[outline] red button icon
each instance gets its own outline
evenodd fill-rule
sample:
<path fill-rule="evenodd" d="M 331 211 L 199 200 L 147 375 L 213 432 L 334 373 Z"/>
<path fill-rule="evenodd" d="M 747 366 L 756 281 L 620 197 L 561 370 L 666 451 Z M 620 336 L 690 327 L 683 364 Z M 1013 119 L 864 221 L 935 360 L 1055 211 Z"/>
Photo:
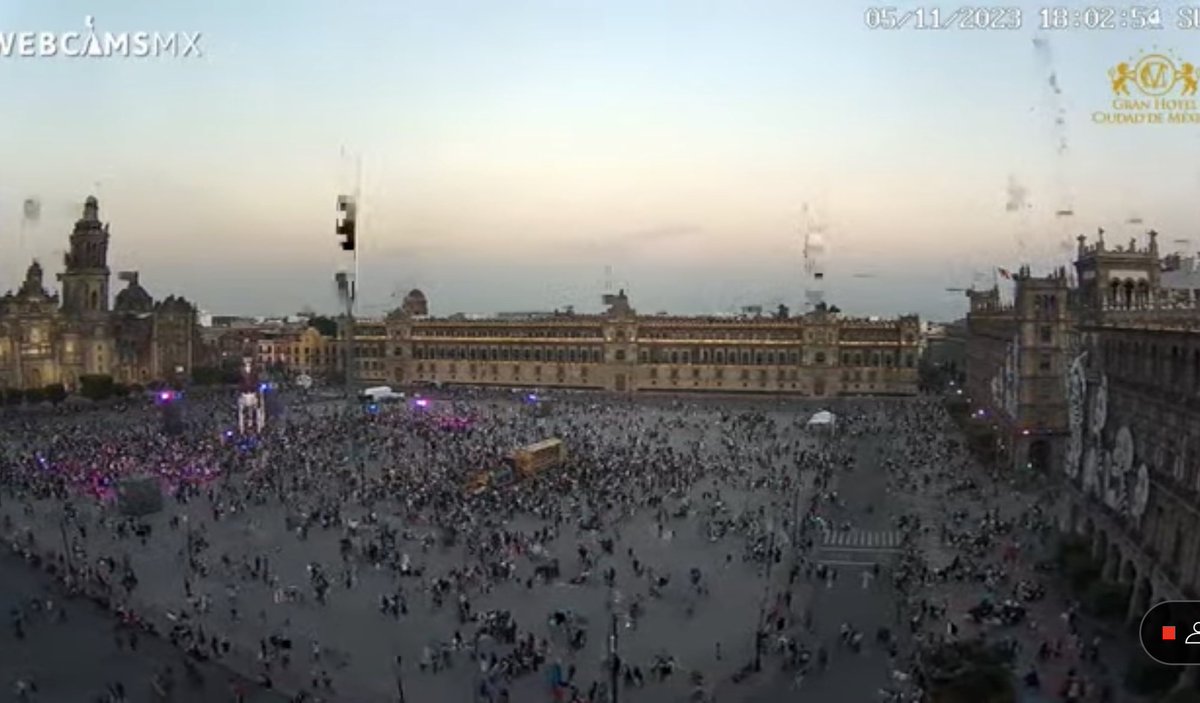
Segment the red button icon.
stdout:
<path fill-rule="evenodd" d="M 1175 634 L 1176 629 L 1175 626 L 1162 626 L 1162 640 L 1167 641 L 1173 641 L 1176 639 Z"/>

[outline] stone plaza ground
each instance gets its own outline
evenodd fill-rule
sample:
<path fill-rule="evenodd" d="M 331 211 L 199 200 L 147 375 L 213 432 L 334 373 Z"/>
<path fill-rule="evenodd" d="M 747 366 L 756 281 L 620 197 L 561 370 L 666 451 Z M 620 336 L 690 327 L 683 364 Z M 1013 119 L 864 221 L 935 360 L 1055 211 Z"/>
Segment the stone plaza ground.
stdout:
<path fill-rule="evenodd" d="M 617 570 L 620 657 L 647 673 L 645 687 L 621 687 L 621 702 L 686 701 L 694 691 L 688 673 L 702 672 L 706 690 L 720 701 L 876 701 L 897 664 L 870 643 L 857 655 L 836 646 L 843 622 L 872 635 L 877 627 L 896 625 L 896 595 L 886 574 L 900 553 L 895 517 L 918 508 L 936 517 L 939 507 L 892 493 L 880 462 L 893 453 L 904 428 L 889 423 L 890 409 L 912 401 L 844 403 L 835 408 L 874 430 L 840 441 L 855 461 L 853 470 L 835 470 L 832 486 L 842 503 L 832 514 L 852 531 L 818 536 L 808 558 L 837 568 L 840 577 L 828 583 L 802 579 L 793 587 L 794 612 L 813 612 L 813 632 L 797 634 L 810 646 L 830 649 L 830 666 L 798 685 L 769 652 L 760 672 L 734 684 L 734 675 L 755 659 L 755 634 L 767 595 L 784 591 L 794 559 L 792 522 L 813 497 L 816 471 L 797 469 L 797 452 L 817 449 L 825 440 L 803 427 L 817 405 L 802 402 L 661 400 L 642 404 L 563 403 L 547 418 L 532 419 L 519 402 L 468 402 L 491 432 L 522 441 L 557 435 L 583 453 L 619 452 L 640 443 L 675 452 L 679 463 L 701 467 L 662 499 L 661 512 L 640 496 L 626 506 L 608 505 L 608 514 L 622 516 L 598 532 L 583 530 L 574 522 L 560 525 L 558 537 L 543 546 L 563 563 L 562 579 L 527 588 L 534 564 L 525 554 L 515 558 L 517 578 L 497 580 L 470 595 L 473 611 L 510 610 L 521 630 L 552 641 L 551 660 L 575 666 L 581 691 L 608 678 L 604 668 L 614 593 L 599 577 L 607 567 Z M 84 503 L 78 523 L 88 526 L 86 538 L 69 536 L 90 558 L 127 555 L 140 581 L 131 598 L 140 611 L 155 618 L 185 610 L 184 579 L 212 605 L 200 619 L 206 631 L 230 637 L 236 650 L 228 665 L 249 674 L 259 671 L 259 642 L 276 633 L 294 641 L 292 665 L 285 671 L 273 670 L 275 686 L 288 693 L 311 688 L 312 674 L 328 671 L 335 684 L 328 701 L 396 701 L 402 684 L 406 701 L 479 701 L 480 670 L 465 652 L 453 655 L 451 668 L 436 674 L 419 670 L 423 648 L 449 642 L 456 631 L 470 641 L 475 626 L 458 621 L 453 603 L 433 608 L 426 582 L 478 560 L 463 543 L 444 546 L 440 529 L 409 513 L 403 494 L 372 506 L 380 520 L 400 526 L 406 536 L 397 547 L 425 577 L 402 577 L 359 561 L 350 587 L 340 579 L 340 542 L 347 522 L 365 523 L 367 509 L 343 502 L 343 524 L 312 529 L 305 538 L 287 527 L 289 509 L 277 501 L 251 505 L 215 520 L 209 500 L 168 501 L 163 512 L 145 518 L 152 531 L 144 545 L 135 538 L 118 539 L 110 527 L 112 509 Z M 423 460 L 438 451 L 437 440 L 413 435 L 397 438 L 384 427 L 362 446 L 339 445 L 334 452 L 360 457 L 373 477 Z M 718 539 L 711 536 L 706 516 L 717 492 L 732 518 L 761 516 L 785 557 L 773 570 L 743 558 L 748 537 L 734 528 Z M 3 496 L 0 513 L 18 532 L 28 528 L 47 549 L 62 544 L 61 504 L 54 500 L 19 502 Z M 573 652 L 547 619 L 556 609 L 578 613 L 588 622 L 586 646 Z M 509 683 L 510 701 L 551 701 L 548 676 L 541 671 Z M 318 563 L 330 573 L 332 586 L 326 605 L 313 602 L 306 566 Z M 207 576 L 189 569 L 185 553 L 189 532 L 209 542 Z M 649 594 L 645 579 L 634 575 L 628 549 L 641 563 L 672 579 L 657 598 Z M 548 525 L 524 509 L 501 515 L 506 530 L 530 533 Z M 279 584 L 243 578 L 239 563 L 266 557 Z M 614 495 L 556 495 L 571 515 L 585 515 L 584 505 L 614 501 Z M 576 552 L 581 543 L 600 556 L 586 584 L 570 583 L 580 573 Z M 400 589 L 406 596 L 408 613 L 396 618 L 380 612 L 379 599 Z M 658 655 L 674 658 L 679 672 L 661 683 L 649 674 Z M 697 596 L 686 585 L 691 568 L 702 570 L 708 594 Z M 278 602 L 277 591 L 290 586 L 307 595 L 302 602 Z M 635 598 L 644 602 L 645 613 L 632 628 L 625 615 Z M 767 430 L 748 432 L 736 419 L 748 412 Z M 595 545 L 604 536 L 615 539 L 613 555 L 604 555 Z M 480 650 L 502 652 L 507 648 L 484 639 Z M 884 578 L 863 577 L 877 563 L 884 568 Z M 384 412 L 414 412 L 404 406 Z"/>
<path fill-rule="evenodd" d="M 206 500 L 183 505 L 169 501 L 164 512 L 146 518 L 153 535 L 145 544 L 119 539 L 108 529 L 89 529 L 84 548 L 89 555 L 129 555 L 140 582 L 132 597 L 147 612 L 178 612 L 184 608 L 183 580 L 188 571 L 184 554 L 187 529 L 170 527 L 172 517 L 183 519 L 212 544 L 209 576 L 192 575 L 196 594 L 206 594 L 214 605 L 203 621 L 208 632 L 225 632 L 242 652 L 241 665 L 251 669 L 259 641 L 274 632 L 288 635 L 299 653 L 290 673 L 276 677 L 284 689 L 307 687 L 310 668 L 325 668 L 335 677 L 338 700 L 393 700 L 396 696 L 395 656 L 404 656 L 403 683 L 408 700 L 470 700 L 477 677 L 467 659 L 458 656 L 456 669 L 435 675 L 416 670 L 423 646 L 449 641 L 456 630 L 469 637 L 471 626 L 458 623 L 452 607 L 433 611 L 419 579 L 397 579 L 389 572 L 360 565 L 355 585 L 348 590 L 336 579 L 328 604 L 274 602 L 275 587 L 243 580 L 221 566 L 215 555 L 227 554 L 233 562 L 266 555 L 284 587 L 293 586 L 308 594 L 306 565 L 314 562 L 335 568 L 343 529 L 314 530 L 303 540 L 285 529 L 286 510 L 280 505 L 257 506 L 214 522 Z M 568 526 L 546 550 L 563 560 L 564 581 L 527 590 L 523 583 L 530 565 L 521 563 L 521 579 L 498 582 L 491 592 L 472 599 L 476 611 L 509 610 L 522 627 L 553 638 L 545 624 L 551 612 L 562 609 L 582 614 L 590 624 L 587 647 L 569 657 L 561 641 L 556 646 L 566 664 L 574 661 L 583 682 L 606 679 L 600 667 L 606 655 L 611 590 L 599 583 L 598 573 L 612 564 L 618 571 L 618 583 L 634 583 L 625 550 L 632 549 L 641 562 L 674 579 L 661 598 L 649 603 L 635 630 L 624 626 L 619 633 L 621 658 L 647 670 L 658 653 L 673 656 L 684 671 L 701 670 L 713 681 L 726 678 L 752 658 L 755 625 L 764 593 L 762 566 L 742 562 L 743 545 L 735 534 L 712 542 L 698 515 L 670 520 L 660 535 L 651 509 L 641 508 L 621 523 L 615 557 L 600 560 L 589 585 L 572 585 L 565 580 L 577 572 L 575 552 L 579 542 L 595 545 L 595 538 Z M 636 410 L 641 422 L 656 426 L 677 420 L 665 444 L 683 453 L 697 440 L 713 441 L 722 410 L 709 407 L 683 412 L 660 408 Z M 422 548 L 421 539 L 436 529 L 413 525 L 408 543 L 400 547 L 430 576 L 470 563 L 465 546 Z M 748 471 L 736 487 L 722 481 L 721 494 L 734 513 L 750 512 L 764 506 L 784 516 L 787 498 L 751 485 L 760 475 Z M 60 506 L 50 499 L 34 504 L 31 515 L 9 500 L 0 509 L 22 528 L 32 528 L 42 544 L 58 543 Z M 681 673 L 671 681 L 628 692 L 624 701 L 682 699 L 690 689 Z M 579 408 L 543 421 L 542 432 L 570 440 L 575 426 L 590 425 L 592 411 Z M 545 677 L 538 675 L 513 682 L 512 700 L 549 700 Z M 394 593 L 398 585 L 407 593 L 409 613 L 398 620 L 379 613 L 379 596 Z M 704 570 L 710 594 L 693 604 L 690 618 L 685 574 L 694 566 Z M 725 453 L 732 466 L 758 457 L 758 451 L 735 445 Z M 715 478 L 698 481 L 687 495 L 697 505 L 703 504 L 702 494 L 718 488 Z M 785 410 L 769 416 L 790 429 L 808 415 Z M 375 506 L 383 519 L 405 524 L 400 500 L 388 510 Z M 512 531 L 540 528 L 538 520 L 517 515 L 508 526 Z M 392 456 L 369 459 L 370 471 L 385 471 Z M 322 662 L 309 662 L 310 642 L 320 642 Z M 231 619 L 229 593 L 236 589 L 239 619 Z M 772 458 L 779 471 L 794 470 L 789 457 Z M 93 523 L 105 513 L 87 504 L 82 511 Z M 406 460 L 418 460 L 427 449 L 415 442 Z M 361 521 L 365 516 L 347 507 L 344 518 Z M 563 495 L 561 501 L 578 501 L 580 496 Z M 624 440 L 613 427 L 612 441 Z"/>

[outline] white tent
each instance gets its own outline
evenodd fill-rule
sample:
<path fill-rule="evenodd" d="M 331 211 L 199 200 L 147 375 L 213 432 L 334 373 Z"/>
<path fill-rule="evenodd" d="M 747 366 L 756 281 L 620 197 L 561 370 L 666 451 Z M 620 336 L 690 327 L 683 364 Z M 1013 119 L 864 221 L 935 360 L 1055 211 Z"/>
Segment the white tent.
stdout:
<path fill-rule="evenodd" d="M 823 410 L 814 414 L 807 423 L 808 428 L 818 429 L 825 428 L 832 432 L 836 425 L 836 416 L 830 411 Z"/>

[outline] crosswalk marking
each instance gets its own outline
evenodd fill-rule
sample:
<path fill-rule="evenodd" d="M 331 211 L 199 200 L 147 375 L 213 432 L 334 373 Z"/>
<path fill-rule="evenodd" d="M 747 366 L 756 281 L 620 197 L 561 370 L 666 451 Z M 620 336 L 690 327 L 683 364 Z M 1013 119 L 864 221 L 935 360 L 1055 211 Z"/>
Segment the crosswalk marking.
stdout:
<path fill-rule="evenodd" d="M 889 551 L 899 549 L 902 543 L 902 533 L 898 530 L 851 530 L 847 531 L 830 531 L 823 534 L 820 547 L 828 549 L 851 549 L 871 551 Z"/>

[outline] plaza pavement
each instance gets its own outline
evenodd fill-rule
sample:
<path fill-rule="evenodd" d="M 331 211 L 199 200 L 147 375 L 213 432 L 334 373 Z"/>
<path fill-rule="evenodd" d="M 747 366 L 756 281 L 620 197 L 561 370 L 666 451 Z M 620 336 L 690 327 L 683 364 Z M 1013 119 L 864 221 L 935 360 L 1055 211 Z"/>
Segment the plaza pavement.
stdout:
<path fill-rule="evenodd" d="M 167 666 L 173 667 L 177 682 L 172 701 L 190 703 L 231 700 L 233 680 L 240 679 L 221 667 L 210 664 L 198 665 L 205 681 L 199 686 L 184 683 L 183 657 L 178 650 L 165 641 L 148 636 L 140 636 L 137 652 L 117 648 L 113 630 L 116 619 L 88 601 L 61 598 L 49 578 L 31 569 L 21 560 L 5 551 L 0 557 L 0 609 L 7 617 L 13 607 L 27 608 L 31 600 L 51 601 L 66 611 L 66 621 L 60 622 L 37 616 L 26 617 L 25 638 L 18 640 L 9 621 L 0 631 L 0 700 L 10 700 L 13 685 L 20 678 L 36 681 L 38 690 L 37 702 L 87 703 L 105 692 L 109 684 L 120 681 L 125 687 L 129 703 L 146 703 L 156 699 L 150 684 L 156 672 Z M 283 696 L 247 685 L 247 703 L 283 703 Z"/>
<path fill-rule="evenodd" d="M 358 585 L 347 591 L 338 579 L 340 529 L 313 529 L 305 542 L 284 530 L 285 512 L 277 505 L 260 506 L 213 523 L 206 499 L 185 505 L 169 502 L 162 513 L 148 517 L 154 533 L 145 546 L 91 525 L 85 545 L 89 555 L 129 555 L 140 580 L 132 601 L 153 614 L 182 609 L 186 530 L 168 527 L 171 516 L 182 516 L 213 545 L 205 556 L 212 571 L 206 579 L 194 574 L 197 592 L 209 595 L 214 608 L 201 621 L 208 632 L 226 634 L 236 646 L 230 665 L 251 672 L 258 642 L 275 632 L 293 638 L 296 654 L 290 672 L 276 673 L 276 684 L 285 691 L 307 688 L 311 672 L 319 667 L 332 673 L 337 687 L 332 699 L 348 701 L 390 701 L 396 699 L 395 655 L 404 655 L 403 679 L 407 701 L 472 701 L 475 678 L 470 661 L 460 656 L 454 671 L 434 675 L 416 671 L 422 645 L 449 640 L 457 629 L 469 638 L 472 626 L 458 625 L 452 604 L 433 612 L 419 580 L 400 579 L 409 599 L 409 614 L 396 621 L 378 612 L 379 595 L 393 593 L 397 584 L 389 573 L 362 568 Z M 636 630 L 624 629 L 620 637 L 622 658 L 647 670 L 656 653 L 670 653 L 683 670 L 666 684 L 648 683 L 644 689 L 622 689 L 622 702 L 635 703 L 683 700 L 689 691 L 686 672 L 697 669 L 714 681 L 724 680 L 753 656 L 753 634 L 764 586 L 759 566 L 741 562 L 742 541 L 736 533 L 713 545 L 695 516 L 668 521 L 670 539 L 659 538 L 651 510 L 642 508 L 621 528 L 614 558 L 601 560 L 594 573 L 599 574 L 610 562 L 618 569 L 618 584 L 629 584 L 633 579 L 625 551 L 632 547 L 640 560 L 674 576 L 664 600 L 647 599 L 648 607 Z M 571 657 L 560 644 L 557 649 L 565 663 L 575 662 L 584 691 L 592 681 L 608 678 L 600 668 L 606 653 L 608 589 L 600 584 L 536 586 L 529 592 L 517 581 L 500 583 L 490 594 L 473 598 L 474 610 L 511 609 L 519 625 L 545 636 L 547 616 L 557 608 L 583 613 L 591 623 L 587 648 Z M 227 551 L 235 561 L 266 554 L 284 586 L 293 585 L 310 594 L 304 566 L 315 561 L 328 567 L 332 584 L 328 605 L 274 603 L 270 586 L 247 582 L 223 570 L 217 557 Z M 59 508 L 54 501 L 38 502 L 31 518 L 9 500 L 0 506 L 19 528 L 31 527 L 43 547 L 59 548 Z M 416 541 L 401 546 L 429 575 L 467 562 L 463 546 L 423 553 Z M 776 502 L 781 515 L 787 500 L 762 489 L 729 490 L 721 490 L 734 512 Z M 694 565 L 704 569 L 711 593 L 688 618 L 685 613 L 686 571 Z M 671 433 L 671 444 L 682 451 L 690 441 L 708 436 L 720 411 L 706 410 L 701 419 Z M 511 688 L 512 701 L 549 701 L 547 681 L 539 674 L 516 680 Z M 568 527 L 549 550 L 562 559 L 565 579 L 576 573 L 575 531 Z M 808 416 L 787 410 L 768 413 L 788 429 Z M 544 421 L 545 434 L 571 436 L 559 417 Z M 231 585 L 238 590 L 239 621 L 231 620 L 226 592 Z M 307 661 L 311 641 L 318 641 L 325 653 L 320 664 Z M 700 484 L 690 492 L 694 505 L 701 505 L 700 493 L 712 484 Z M 95 520 L 102 511 L 88 505 L 81 512 Z M 363 509 L 347 508 L 343 517 L 362 518 Z M 716 660 L 715 643 L 722 644 L 723 658 Z M 528 564 L 519 559 L 523 576 L 530 573 Z M 676 416 L 670 409 L 644 412 Z M 372 461 L 371 471 L 383 470 L 382 462 Z M 787 454 L 777 461 L 792 463 Z"/>

